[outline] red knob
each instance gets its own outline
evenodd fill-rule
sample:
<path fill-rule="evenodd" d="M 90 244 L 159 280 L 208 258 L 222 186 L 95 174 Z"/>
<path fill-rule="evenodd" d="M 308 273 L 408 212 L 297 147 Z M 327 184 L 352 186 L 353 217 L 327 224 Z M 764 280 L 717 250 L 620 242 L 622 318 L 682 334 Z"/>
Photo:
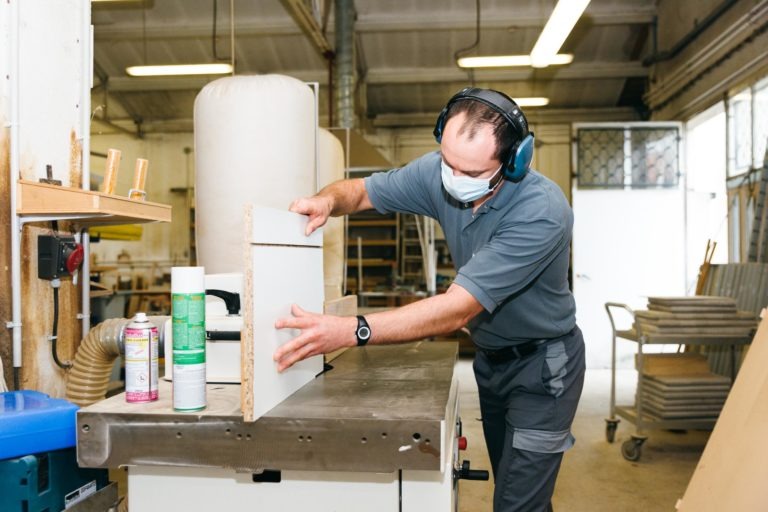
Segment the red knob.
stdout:
<path fill-rule="evenodd" d="M 461 436 L 459 437 L 458 438 L 458 446 L 459 450 L 466 450 L 467 448 L 467 441 L 466 437 L 462 436 Z"/>
<path fill-rule="evenodd" d="M 71 274 L 75 272 L 79 268 L 82 263 L 84 259 L 84 250 L 82 245 L 76 243 L 76 247 L 67 255 L 65 264 L 68 272 Z"/>

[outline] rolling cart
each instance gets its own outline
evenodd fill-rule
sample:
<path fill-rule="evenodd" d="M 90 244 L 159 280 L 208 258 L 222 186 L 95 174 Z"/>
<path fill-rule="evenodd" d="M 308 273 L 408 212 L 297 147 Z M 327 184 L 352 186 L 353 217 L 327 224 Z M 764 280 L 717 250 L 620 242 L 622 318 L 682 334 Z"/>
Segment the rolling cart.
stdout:
<path fill-rule="evenodd" d="M 639 324 L 635 321 L 635 328 L 627 330 L 617 330 L 612 308 L 624 309 L 635 319 L 635 312 L 625 304 L 609 302 L 604 305 L 612 327 L 611 368 L 610 413 L 606 420 L 606 440 L 613 444 L 620 416 L 636 426 L 635 433 L 621 445 L 622 456 L 629 461 L 638 461 L 641 457 L 643 445 L 647 439 L 643 431 L 656 429 L 683 430 L 693 429 L 712 430 L 717 419 L 660 419 L 652 417 L 644 411 L 643 375 L 644 349 L 645 345 L 662 344 L 708 345 L 730 346 L 730 371 L 732 384 L 736 371 L 736 359 L 735 350 L 736 346 L 750 344 L 752 336 L 732 337 L 705 335 L 659 335 L 643 332 Z M 637 343 L 637 355 L 636 360 L 638 379 L 635 404 L 624 406 L 616 405 L 616 338 L 620 338 Z"/>

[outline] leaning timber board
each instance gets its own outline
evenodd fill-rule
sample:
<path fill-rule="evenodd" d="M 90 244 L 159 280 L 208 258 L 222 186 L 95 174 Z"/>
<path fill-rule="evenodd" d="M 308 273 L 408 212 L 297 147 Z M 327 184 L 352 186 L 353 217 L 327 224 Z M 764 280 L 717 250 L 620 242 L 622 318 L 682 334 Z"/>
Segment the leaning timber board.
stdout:
<path fill-rule="evenodd" d="M 727 510 L 751 511 L 765 510 L 768 497 L 768 444 L 764 442 L 768 424 L 768 364 L 768 319 L 763 318 L 735 382 L 683 497 L 676 506 L 679 512 L 711 512 Z"/>
<path fill-rule="evenodd" d="M 296 329 L 275 329 L 274 324 L 278 318 L 291 316 L 291 305 L 296 304 L 305 310 L 316 313 L 322 312 L 324 292 L 322 246 L 322 232 L 318 230 L 308 237 L 304 234 L 307 217 L 290 212 L 268 208 L 248 206 L 245 213 L 246 239 L 245 247 L 244 320 L 241 349 L 241 372 L 243 379 L 241 390 L 241 406 L 245 421 L 254 421 L 320 374 L 323 367 L 323 356 L 314 356 L 298 363 L 280 374 L 272 356 L 278 348 L 301 333 Z"/>

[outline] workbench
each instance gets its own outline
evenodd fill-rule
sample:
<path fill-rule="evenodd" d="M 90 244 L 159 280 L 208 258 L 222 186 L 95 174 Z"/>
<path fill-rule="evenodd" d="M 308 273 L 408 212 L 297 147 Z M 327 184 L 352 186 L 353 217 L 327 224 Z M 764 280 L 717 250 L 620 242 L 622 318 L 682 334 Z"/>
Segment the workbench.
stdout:
<path fill-rule="evenodd" d="M 398 510 L 396 503 L 411 497 L 402 510 L 452 510 L 457 496 L 454 469 L 458 468 L 458 383 L 453 374 L 458 349 L 455 343 L 420 342 L 404 345 L 378 346 L 350 349 L 331 362 L 332 367 L 253 423 L 245 422 L 240 410 L 240 385 L 208 385 L 208 408 L 197 413 L 177 413 L 172 410 L 171 384 L 161 381 L 159 401 L 142 404 L 129 404 L 121 394 L 80 410 L 77 417 L 79 465 L 89 467 L 129 466 L 129 501 L 140 510 L 208 510 L 220 503 L 222 492 L 243 503 L 255 500 L 266 504 L 272 495 L 282 509 L 300 509 L 310 503 L 313 510 L 326 510 L 317 500 L 319 493 L 358 492 L 364 501 L 342 506 L 338 503 L 328 510 Z M 207 497 L 190 491 L 202 485 L 215 488 L 215 493 Z M 314 500 L 305 503 L 299 495 L 308 488 L 314 489 Z M 281 480 L 280 486 L 264 487 L 263 482 Z M 227 511 L 240 508 L 228 505 Z"/>

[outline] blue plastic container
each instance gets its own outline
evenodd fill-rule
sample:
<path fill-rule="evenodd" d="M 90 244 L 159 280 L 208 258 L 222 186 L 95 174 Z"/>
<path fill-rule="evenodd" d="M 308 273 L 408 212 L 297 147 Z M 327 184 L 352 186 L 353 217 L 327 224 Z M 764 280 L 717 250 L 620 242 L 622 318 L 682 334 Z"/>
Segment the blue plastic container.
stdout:
<path fill-rule="evenodd" d="M 0 460 L 21 456 L 72 447 L 76 445 L 76 413 L 78 406 L 62 399 L 54 399 L 45 394 L 35 391 L 24 390 L 0 393 Z"/>
<path fill-rule="evenodd" d="M 108 471 L 103 469 L 82 469 L 78 467 L 75 448 L 67 449 L 29 455 L 11 459 L 0 460 L 0 512 L 50 512 L 61 511 L 85 499 L 108 484 Z"/>

